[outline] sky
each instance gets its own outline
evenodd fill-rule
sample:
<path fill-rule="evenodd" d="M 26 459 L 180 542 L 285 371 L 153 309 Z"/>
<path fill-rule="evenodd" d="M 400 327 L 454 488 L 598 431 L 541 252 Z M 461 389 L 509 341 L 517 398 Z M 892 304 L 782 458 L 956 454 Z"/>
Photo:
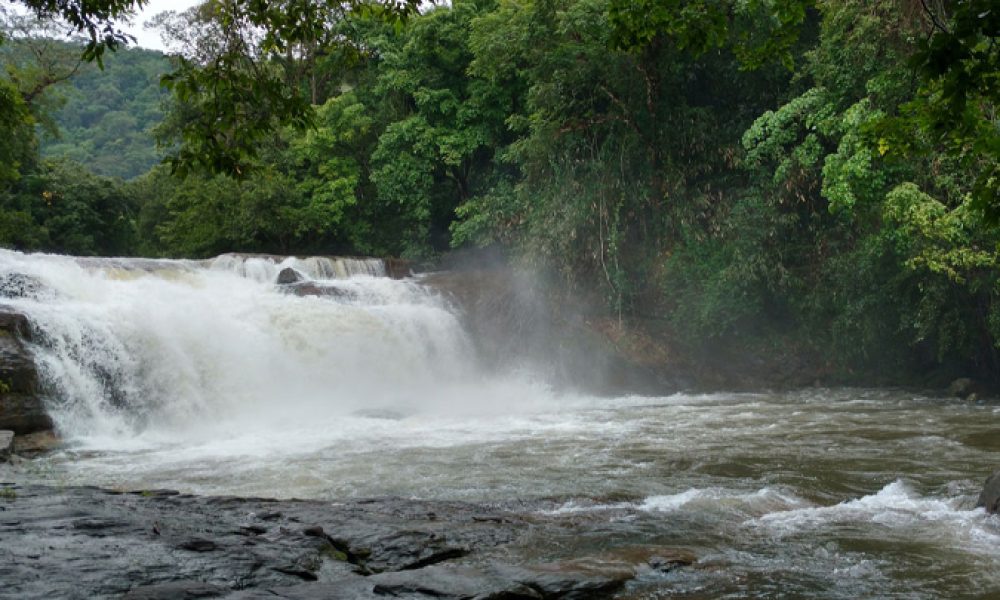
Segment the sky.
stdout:
<path fill-rule="evenodd" d="M 151 49 L 165 50 L 156 30 L 146 30 L 142 27 L 143 23 L 159 13 L 167 10 L 182 11 L 198 3 L 201 0 L 150 0 L 146 7 L 133 20 L 133 24 L 129 27 L 122 27 L 129 33 L 136 37 L 138 46 Z"/>

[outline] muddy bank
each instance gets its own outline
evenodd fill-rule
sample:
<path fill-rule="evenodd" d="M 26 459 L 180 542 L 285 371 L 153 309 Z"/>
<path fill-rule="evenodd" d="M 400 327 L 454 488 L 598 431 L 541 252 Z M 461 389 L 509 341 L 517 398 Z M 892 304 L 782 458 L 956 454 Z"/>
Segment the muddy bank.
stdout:
<path fill-rule="evenodd" d="M 532 553 L 538 541 L 567 535 L 567 527 L 587 536 L 587 519 L 559 519 L 530 506 L 508 506 L 385 498 L 331 502 L 225 497 L 199 497 L 162 490 L 124 492 L 85 487 L 61 488 L 0 483 L 0 598 L 385 598 L 608 598 L 625 589 L 637 575 L 666 572 L 692 564 L 696 558 L 684 550 L 652 547 L 614 549 L 599 556 L 567 556 L 544 560 Z M 602 526 L 602 518 L 591 525 L 596 533 Z"/>

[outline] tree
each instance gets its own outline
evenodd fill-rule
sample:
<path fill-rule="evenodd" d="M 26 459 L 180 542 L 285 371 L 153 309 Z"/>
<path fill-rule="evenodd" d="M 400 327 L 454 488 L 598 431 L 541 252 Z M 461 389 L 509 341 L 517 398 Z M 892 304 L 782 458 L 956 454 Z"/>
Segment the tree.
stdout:
<path fill-rule="evenodd" d="M 197 167 L 241 176 L 251 167 L 262 141 L 284 126 L 306 129 L 312 122 L 311 98 L 302 90 L 288 87 L 280 59 L 295 55 L 297 49 L 314 47 L 326 25 L 318 16 L 325 14 L 339 14 L 345 7 L 398 24 L 417 9 L 418 0 L 350 0 L 346 4 L 329 0 L 289 0 L 285 2 L 263 2 L 256 0 L 209 0 L 203 10 L 212 15 L 220 43 L 211 57 L 182 57 L 174 71 L 164 76 L 163 83 L 191 108 L 179 125 L 178 146 L 171 149 L 170 162 L 183 173 Z M 146 4 L 145 0 L 97 0 L 90 2 L 63 0 L 17 0 L 42 20 L 60 19 L 89 39 L 81 57 L 102 64 L 106 50 L 116 50 L 130 42 L 130 37 L 121 30 L 118 23 Z"/>
<path fill-rule="evenodd" d="M 912 100 L 902 105 L 899 116 L 890 115 L 874 128 L 880 138 L 878 144 L 882 153 L 890 152 L 908 157 L 942 150 L 967 165 L 974 173 L 975 184 L 972 190 L 973 208 L 994 224 L 1000 222 L 1000 12 L 991 0 L 964 0 L 959 2 L 921 4 L 928 32 L 922 39 L 910 62 L 920 77 L 920 88 Z"/>
<path fill-rule="evenodd" d="M 314 75 L 320 40 L 336 45 L 341 39 L 325 35 L 331 19 L 342 15 L 345 9 L 377 14 L 379 18 L 397 21 L 416 10 L 417 0 L 386 0 L 382 3 L 368 3 L 357 0 L 345 4 L 330 1 L 292 0 L 285 2 L 258 2 L 247 0 L 210 0 L 196 10 L 197 22 L 210 33 L 197 38 L 211 43 L 196 45 L 196 51 L 180 57 L 177 69 L 163 78 L 163 82 L 187 108 L 175 125 L 177 146 L 171 149 L 168 159 L 174 169 L 184 172 L 196 167 L 240 176 L 252 167 L 262 141 L 275 131 L 287 126 L 303 131 L 313 124 L 312 98 L 318 99 L 316 77 L 306 76 L 311 85 L 306 89 L 288 83 L 303 76 L 297 65 L 312 65 Z"/>

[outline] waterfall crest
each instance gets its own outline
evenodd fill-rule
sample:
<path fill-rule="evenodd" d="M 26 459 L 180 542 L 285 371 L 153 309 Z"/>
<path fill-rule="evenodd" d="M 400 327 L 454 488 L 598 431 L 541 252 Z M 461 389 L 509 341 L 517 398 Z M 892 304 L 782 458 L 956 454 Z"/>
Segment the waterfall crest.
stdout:
<path fill-rule="evenodd" d="M 335 421 L 340 416 L 361 410 L 411 411 L 455 402 L 476 382 L 474 353 L 456 315 L 442 298 L 413 281 L 385 278 L 385 265 L 378 259 L 307 258 L 225 255 L 206 261 L 130 259 L 90 259 L 0 251 L 0 281 L 20 282 L 0 287 L 0 303 L 28 316 L 33 326 L 32 347 L 53 416 L 60 429 L 67 435 L 120 437 L 125 434 L 270 427 L 301 420 Z M 333 292 L 320 297 L 291 295 L 274 283 L 278 271 L 290 266 Z"/>

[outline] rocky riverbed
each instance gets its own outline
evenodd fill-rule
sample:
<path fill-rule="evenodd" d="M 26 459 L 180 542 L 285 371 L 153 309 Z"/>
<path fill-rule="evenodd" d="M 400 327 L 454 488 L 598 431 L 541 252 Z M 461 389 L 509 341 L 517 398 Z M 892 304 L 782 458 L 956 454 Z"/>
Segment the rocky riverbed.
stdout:
<path fill-rule="evenodd" d="M 665 573 L 696 561 L 686 550 L 654 546 L 622 548 L 593 556 L 540 557 L 537 551 L 539 541 L 565 537 L 570 525 L 575 534 L 585 535 L 586 523 L 548 515 L 537 507 L 383 498 L 332 502 L 195 496 L 164 490 L 127 492 L 87 487 L 20 486 L 8 483 L 0 488 L 0 598 L 328 598 L 504 598 L 608 598 L 623 592 L 637 575 Z"/>

